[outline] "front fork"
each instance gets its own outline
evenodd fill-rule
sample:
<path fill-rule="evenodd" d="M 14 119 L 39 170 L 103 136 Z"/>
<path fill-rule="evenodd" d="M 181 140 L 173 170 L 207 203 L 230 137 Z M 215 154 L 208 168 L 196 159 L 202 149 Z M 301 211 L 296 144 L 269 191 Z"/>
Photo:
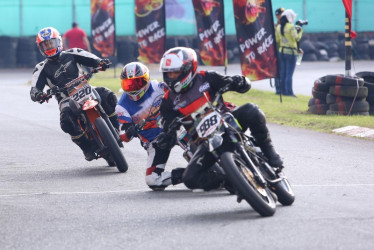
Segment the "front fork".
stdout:
<path fill-rule="evenodd" d="M 226 127 L 225 132 L 226 136 L 223 135 L 225 139 L 223 141 L 222 145 L 218 148 L 212 152 L 216 159 L 218 160 L 220 155 L 225 151 L 227 151 L 227 148 L 234 148 L 239 154 L 244 161 L 246 165 L 254 175 L 255 178 L 259 185 L 266 188 L 267 182 L 261 173 L 258 168 L 253 162 L 242 145 L 241 144 L 231 130 Z M 227 147 L 226 143 L 229 143 L 233 145 L 231 147 Z"/>

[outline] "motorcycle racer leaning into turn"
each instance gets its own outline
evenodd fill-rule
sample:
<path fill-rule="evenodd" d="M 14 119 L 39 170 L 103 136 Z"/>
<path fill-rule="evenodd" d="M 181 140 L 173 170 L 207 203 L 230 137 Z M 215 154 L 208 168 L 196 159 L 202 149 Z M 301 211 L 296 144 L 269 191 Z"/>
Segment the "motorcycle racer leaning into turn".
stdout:
<path fill-rule="evenodd" d="M 170 89 L 165 95 L 160 108 L 161 115 L 163 119 L 163 132 L 158 136 L 157 141 L 158 146 L 162 148 L 169 148 L 175 145 L 176 133 L 167 133 L 170 125 L 176 117 L 182 117 L 190 115 L 208 102 L 203 94 L 206 93 L 211 102 L 218 90 L 225 86 L 230 85 L 229 90 L 235 91 L 241 93 L 247 92 L 251 86 L 249 80 L 243 76 L 238 75 L 230 76 L 224 76 L 216 72 L 210 71 L 203 71 L 197 72 L 197 55 L 193 49 L 182 47 L 176 47 L 165 52 L 160 63 L 160 69 L 163 73 L 163 78 Z M 268 159 L 271 166 L 280 170 L 283 166 L 283 162 L 273 146 L 266 123 L 265 114 L 254 104 L 248 103 L 231 109 L 230 111 L 238 121 L 244 131 L 249 128 L 253 137 L 264 154 Z M 230 186 L 230 183 L 226 183 L 226 177 L 222 174 L 209 170 L 215 161 L 214 157 L 202 143 L 197 148 L 192 158 L 188 164 L 182 178 L 184 184 L 191 189 L 197 189 L 212 190 L 226 185 Z M 188 132 L 189 126 L 184 125 Z"/>
<path fill-rule="evenodd" d="M 155 139 L 162 130 L 158 127 L 157 120 L 159 117 L 159 110 L 162 99 L 168 88 L 163 82 L 159 82 L 155 80 L 150 80 L 149 70 L 144 64 L 137 62 L 133 62 L 124 66 L 121 75 L 121 86 L 124 91 L 116 107 L 116 110 L 120 125 L 120 137 L 123 142 L 128 142 L 135 137 L 139 137 L 141 144 L 147 151 L 148 156 L 146 174 L 145 180 L 147 185 L 152 189 L 156 191 L 161 191 L 171 184 L 175 185 L 182 182 L 182 175 L 185 168 L 175 168 L 170 172 L 164 171 L 166 163 L 169 157 L 171 149 L 162 149 L 153 143 Z"/>
<path fill-rule="evenodd" d="M 39 31 L 36 38 L 36 42 L 40 52 L 46 59 L 35 66 L 33 73 L 30 94 L 32 101 L 42 103 L 48 100 L 46 93 L 42 92 L 45 86 L 54 87 L 54 86 L 63 87 L 72 80 L 84 74 L 82 65 L 95 68 L 100 66 L 103 71 L 109 67 L 110 61 L 107 59 L 102 59 L 91 53 L 79 48 L 73 48 L 67 51 L 63 51 L 63 46 L 61 37 L 58 31 L 52 27 L 46 27 Z M 77 118 L 69 107 L 69 97 L 62 93 L 60 93 L 55 96 L 59 104 L 60 116 L 60 125 L 62 130 L 66 133 L 70 134 L 72 141 L 78 145 L 82 150 L 87 161 L 90 161 L 96 158 L 91 143 L 77 122 Z M 117 99 L 116 95 L 108 89 L 103 87 L 96 87 L 95 89 L 101 97 L 101 104 L 103 108 L 108 115 L 110 120 L 114 127 L 118 129 L 118 122 L 115 110 Z"/>

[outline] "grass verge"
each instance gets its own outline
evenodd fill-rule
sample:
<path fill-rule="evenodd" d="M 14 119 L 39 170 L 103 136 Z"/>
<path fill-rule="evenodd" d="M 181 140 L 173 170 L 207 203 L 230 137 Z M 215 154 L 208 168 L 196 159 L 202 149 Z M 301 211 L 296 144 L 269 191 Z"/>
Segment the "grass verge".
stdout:
<path fill-rule="evenodd" d="M 284 96 L 281 104 L 280 101 L 280 97 L 272 92 L 252 89 L 243 95 L 235 92 L 229 92 L 225 94 L 225 100 L 240 105 L 249 102 L 255 103 L 263 110 L 266 115 L 268 122 L 289 126 L 310 129 L 318 131 L 327 132 L 331 133 L 333 129 L 350 125 L 363 127 L 374 128 L 374 116 L 358 116 L 316 115 L 308 112 L 308 101 L 312 97 L 300 95 L 296 98 L 292 97 Z M 114 78 L 114 72 L 108 70 L 97 75 L 90 81 L 93 86 L 104 86 L 109 88 L 116 93 L 119 94 L 120 87 L 119 70 L 116 73 L 118 77 Z"/>

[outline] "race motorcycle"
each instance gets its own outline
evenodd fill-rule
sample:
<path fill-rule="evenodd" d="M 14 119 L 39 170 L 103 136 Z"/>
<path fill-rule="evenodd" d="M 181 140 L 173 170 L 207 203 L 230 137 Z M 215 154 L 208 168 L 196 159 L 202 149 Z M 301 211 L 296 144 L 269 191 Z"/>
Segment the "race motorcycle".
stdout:
<path fill-rule="evenodd" d="M 64 87 L 60 87 L 56 86 L 48 89 L 43 101 L 48 101 L 54 94 L 63 93 L 69 96 L 69 106 L 77 117 L 77 122 L 87 136 L 95 146 L 95 154 L 97 158 L 103 158 L 108 162 L 109 166 L 116 166 L 119 172 L 126 172 L 128 169 L 128 165 L 120 148 L 124 148 L 118 132 L 113 126 L 101 105 L 101 98 L 95 89 L 89 84 L 88 80 L 102 68 L 100 67 L 92 69 L 89 73 L 80 76 L 66 84 Z"/>
<path fill-rule="evenodd" d="M 212 103 L 206 95 L 207 103 L 190 115 L 174 119 L 170 125 L 168 133 L 174 133 L 182 125 L 193 126 L 188 132 L 185 130 L 179 130 L 177 144 L 184 149 L 184 157 L 188 162 L 191 158 L 196 146 L 195 142 L 204 144 L 214 156 L 219 166 L 223 170 L 233 187 L 239 203 L 243 199 L 247 201 L 261 216 L 271 216 L 275 213 L 277 200 L 283 205 L 290 205 L 295 201 L 295 196 L 292 188 L 282 169 L 277 169 L 270 166 L 267 159 L 256 144 L 254 138 L 245 134 L 241 129 L 235 118 L 231 113 L 222 111 L 221 95 L 230 89 L 227 85 L 217 93 Z M 196 140 L 191 140 L 196 134 L 198 139 Z"/>

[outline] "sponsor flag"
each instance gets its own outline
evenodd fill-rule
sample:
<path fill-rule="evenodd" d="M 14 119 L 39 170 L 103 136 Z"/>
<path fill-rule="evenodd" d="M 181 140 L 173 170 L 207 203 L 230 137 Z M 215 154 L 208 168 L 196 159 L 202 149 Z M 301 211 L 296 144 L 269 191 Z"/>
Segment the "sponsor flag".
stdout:
<path fill-rule="evenodd" d="M 223 0 L 193 0 L 193 4 L 195 13 L 196 22 L 198 33 L 198 45 L 200 57 L 202 61 L 205 65 L 214 66 L 227 66 L 227 55 L 225 35 L 224 10 Z"/>
<path fill-rule="evenodd" d="M 252 81 L 276 77 L 278 72 L 276 50 L 274 25 L 271 4 L 271 0 L 233 0 L 233 4 L 235 17 L 236 34 L 239 47 L 242 74 L 252 80 Z"/>
<path fill-rule="evenodd" d="M 93 47 L 100 53 L 102 57 L 115 56 L 115 23 L 114 0 L 91 0 L 91 31 Z"/>
<path fill-rule="evenodd" d="M 139 60 L 145 63 L 159 63 L 165 50 L 165 40 L 166 36 L 165 27 L 165 5 L 163 0 L 135 0 L 136 29 L 136 34 L 138 41 Z"/>

